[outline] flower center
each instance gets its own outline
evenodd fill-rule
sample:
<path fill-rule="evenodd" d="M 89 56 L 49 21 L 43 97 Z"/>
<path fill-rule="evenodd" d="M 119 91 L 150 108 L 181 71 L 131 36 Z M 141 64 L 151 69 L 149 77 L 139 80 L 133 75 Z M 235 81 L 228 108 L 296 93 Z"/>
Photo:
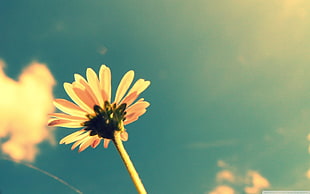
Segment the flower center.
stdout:
<path fill-rule="evenodd" d="M 125 120 L 126 109 L 126 105 L 125 103 L 118 106 L 117 107 L 115 103 L 111 104 L 107 101 L 105 101 L 104 106 L 102 109 L 99 105 L 94 105 L 94 110 L 95 114 L 94 115 L 90 114 L 86 115 L 87 116 L 89 120 L 81 124 L 86 127 L 85 130 L 90 130 L 90 136 L 98 135 L 100 137 L 109 139 L 113 139 L 114 137 L 114 132 L 117 131 L 124 131 L 123 121 Z"/>

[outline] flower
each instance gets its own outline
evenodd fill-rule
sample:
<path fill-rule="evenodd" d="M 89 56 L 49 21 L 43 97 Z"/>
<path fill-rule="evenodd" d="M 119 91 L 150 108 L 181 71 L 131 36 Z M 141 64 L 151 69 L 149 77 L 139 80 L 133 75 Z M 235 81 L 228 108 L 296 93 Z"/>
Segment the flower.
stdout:
<path fill-rule="evenodd" d="M 84 128 L 67 136 L 60 140 L 60 144 L 69 144 L 75 142 L 71 148 L 72 150 L 79 146 L 79 152 L 83 151 L 90 146 L 94 148 L 98 146 L 102 139 L 104 140 L 104 147 L 107 148 L 110 141 L 113 140 L 115 132 L 119 132 L 122 141 L 127 141 L 128 135 L 124 126 L 135 121 L 146 112 L 146 109 L 150 104 L 142 98 L 136 101 L 139 95 L 150 85 L 150 81 L 146 81 L 142 79 L 137 80 L 129 91 L 128 90 L 134 78 L 134 71 L 132 70 L 128 71 L 123 77 L 120 82 L 116 92 L 115 98 L 113 103 L 111 103 L 111 74 L 110 70 L 106 65 L 101 65 L 99 73 L 99 78 L 93 69 L 89 68 L 87 69 L 86 74 L 87 80 L 78 74 L 74 75 L 75 80 L 72 84 L 68 83 L 64 83 L 64 89 L 69 96 L 75 103 L 69 101 L 64 99 L 54 99 L 54 105 L 64 113 L 53 113 L 48 115 L 51 116 L 47 126 L 57 126 L 71 128 Z"/>

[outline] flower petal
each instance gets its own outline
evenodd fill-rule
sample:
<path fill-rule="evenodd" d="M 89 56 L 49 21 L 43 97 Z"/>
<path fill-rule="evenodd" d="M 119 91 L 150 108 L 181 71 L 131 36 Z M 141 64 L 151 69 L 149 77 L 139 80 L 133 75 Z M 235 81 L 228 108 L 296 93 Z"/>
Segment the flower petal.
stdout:
<path fill-rule="evenodd" d="M 146 81 L 143 79 L 138 79 L 133 86 L 129 91 L 127 95 L 125 97 L 120 104 L 125 103 L 129 106 L 133 103 L 140 94 L 141 93 L 150 85 L 150 81 Z"/>
<path fill-rule="evenodd" d="M 138 80 L 137 80 L 131 89 L 130 89 L 128 93 L 129 95 L 132 91 L 133 92 L 137 91 L 138 94 L 140 94 L 150 85 L 150 81 L 145 81 L 144 79 L 140 79 Z"/>
<path fill-rule="evenodd" d="M 89 68 L 88 67 L 86 73 L 88 82 L 96 97 L 98 101 L 100 106 L 103 107 L 103 100 L 100 87 L 99 82 L 97 75 L 94 71 L 93 69 Z"/>
<path fill-rule="evenodd" d="M 53 103 L 58 109 L 68 114 L 78 116 L 85 117 L 85 116 L 87 113 L 78 106 L 75 104 L 71 102 L 64 99 L 55 99 Z"/>
<path fill-rule="evenodd" d="M 128 139 L 128 133 L 126 131 L 122 131 L 124 132 L 121 132 L 120 136 L 122 141 L 127 141 Z"/>
<path fill-rule="evenodd" d="M 65 90 L 72 100 L 83 109 L 87 112 L 90 113 L 92 112 L 92 109 L 81 100 L 77 95 L 73 89 L 73 88 L 72 84 L 66 83 L 64 83 L 64 86 Z"/>
<path fill-rule="evenodd" d="M 128 107 L 127 108 L 127 109 L 132 106 L 145 100 L 143 99 L 145 98 L 141 98 L 133 104 Z"/>
<path fill-rule="evenodd" d="M 80 100 L 85 104 L 92 110 L 94 106 L 95 104 L 96 106 L 96 103 L 91 96 L 91 95 L 88 94 L 88 92 L 86 92 L 86 88 L 80 84 L 76 82 L 73 82 L 72 85 L 73 87 L 72 88 L 75 93 Z"/>
<path fill-rule="evenodd" d="M 126 96 L 120 103 L 121 104 L 126 103 L 127 107 L 131 105 L 137 98 L 139 95 L 136 91 L 132 93 L 131 94 Z"/>
<path fill-rule="evenodd" d="M 83 151 L 88 147 L 91 145 L 92 145 L 92 143 L 98 138 L 95 136 L 90 136 L 86 141 L 82 141 L 84 142 L 80 144 L 78 152 L 82 152 Z"/>
<path fill-rule="evenodd" d="M 97 138 L 94 142 L 93 140 L 92 146 L 91 144 L 92 148 L 96 148 L 100 143 L 101 142 L 101 138 Z"/>
<path fill-rule="evenodd" d="M 80 139 L 73 144 L 71 148 L 71 150 L 73 150 L 78 146 L 84 142 L 88 141 L 90 137 L 91 138 L 93 136 L 85 136 L 87 137 L 82 137 L 84 138 Z"/>
<path fill-rule="evenodd" d="M 138 117 L 142 115 L 146 112 L 146 109 L 139 109 L 138 111 L 132 112 L 126 116 L 126 118 L 127 120 L 132 118 L 133 117 Z"/>
<path fill-rule="evenodd" d="M 100 69 L 99 76 L 100 83 L 101 89 L 103 96 L 103 100 L 106 101 L 111 102 L 111 72 L 109 68 L 107 66 L 103 65 L 102 65 Z"/>
<path fill-rule="evenodd" d="M 86 91 L 93 100 L 96 103 L 94 104 L 98 104 L 99 106 L 99 102 L 98 99 L 94 93 L 94 92 L 91 88 L 87 81 L 79 74 L 74 74 L 74 75 L 76 82 L 84 86 Z"/>
<path fill-rule="evenodd" d="M 109 139 L 104 139 L 104 148 L 108 148 L 108 146 L 111 140 Z"/>
<path fill-rule="evenodd" d="M 80 143 L 81 145 L 82 140 L 80 140 L 76 141 L 71 147 L 71 150 L 74 150 Z"/>
<path fill-rule="evenodd" d="M 48 126 L 56 126 L 61 127 L 74 128 L 78 128 L 82 127 L 81 122 L 77 121 L 66 120 L 62 119 L 50 119 L 48 123 Z"/>
<path fill-rule="evenodd" d="M 146 109 L 150 104 L 149 102 L 145 101 L 141 101 L 137 102 L 128 108 L 126 109 L 127 115 L 131 114 L 138 111 L 142 109 Z"/>
<path fill-rule="evenodd" d="M 135 112 L 127 116 L 126 115 L 126 120 L 124 121 L 124 125 L 130 124 L 131 123 L 135 121 L 142 115 L 146 112 L 146 109 L 142 109 L 138 112 Z"/>
<path fill-rule="evenodd" d="M 128 119 L 124 121 L 124 125 L 127 125 L 133 122 L 134 122 L 140 118 L 138 117 L 133 117 L 130 119 Z"/>
<path fill-rule="evenodd" d="M 81 140 L 87 137 L 88 135 L 89 137 L 90 132 L 84 132 L 86 133 L 76 134 L 78 135 L 68 137 L 68 136 L 62 139 L 60 143 L 62 142 L 66 144 L 69 144 L 74 142 L 77 141 Z"/>
<path fill-rule="evenodd" d="M 124 95 L 127 91 L 133 80 L 134 76 L 134 72 L 135 71 L 131 70 L 127 72 L 123 77 L 121 81 L 118 86 L 115 98 L 115 103 L 118 104 L 121 99 L 122 99 Z"/>
<path fill-rule="evenodd" d="M 82 129 L 82 130 L 77 131 L 68 135 L 60 140 L 59 144 L 63 144 L 64 143 L 68 144 L 73 142 L 77 140 L 78 140 L 80 139 L 76 139 L 75 138 L 76 138 L 86 131 L 87 130 Z M 74 139 L 75 139 L 74 141 L 73 138 Z M 71 141 L 72 139 L 73 141 Z"/>
<path fill-rule="evenodd" d="M 52 113 L 47 115 L 50 115 L 48 116 L 59 118 L 57 119 L 62 119 L 76 121 L 80 121 L 82 122 L 87 120 L 87 118 L 85 117 L 81 117 L 69 115 L 61 113 Z"/>

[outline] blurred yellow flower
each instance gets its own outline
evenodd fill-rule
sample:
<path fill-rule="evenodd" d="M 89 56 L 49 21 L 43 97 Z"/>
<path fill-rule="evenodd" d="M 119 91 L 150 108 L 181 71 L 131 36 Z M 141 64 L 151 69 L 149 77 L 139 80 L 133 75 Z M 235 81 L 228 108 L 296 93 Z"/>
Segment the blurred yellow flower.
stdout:
<path fill-rule="evenodd" d="M 146 108 L 151 105 L 142 98 L 136 101 L 139 95 L 150 85 L 150 81 L 146 81 L 142 79 L 137 80 L 129 91 L 128 90 L 134 78 L 134 71 L 132 70 L 127 72 L 123 77 L 118 86 L 114 101 L 111 103 L 111 71 L 107 66 L 102 65 L 99 72 L 99 78 L 93 69 L 89 68 L 87 69 L 86 74 L 87 80 L 78 74 L 74 74 L 75 80 L 72 84 L 68 83 L 64 83 L 64 87 L 66 92 L 75 103 L 69 101 L 64 99 L 54 99 L 54 105 L 64 113 L 52 113 L 48 125 L 51 126 L 57 126 L 71 128 L 84 128 L 73 133 L 61 139 L 60 144 L 69 144 L 75 142 L 71 148 L 72 150 L 79 146 L 79 152 L 84 150 L 91 145 L 93 148 L 97 147 L 102 139 L 104 140 L 104 147 L 107 148 L 109 143 L 114 137 L 114 132 L 119 131 L 122 141 L 126 141 L 128 138 L 128 134 L 123 126 L 135 121 L 146 112 Z"/>

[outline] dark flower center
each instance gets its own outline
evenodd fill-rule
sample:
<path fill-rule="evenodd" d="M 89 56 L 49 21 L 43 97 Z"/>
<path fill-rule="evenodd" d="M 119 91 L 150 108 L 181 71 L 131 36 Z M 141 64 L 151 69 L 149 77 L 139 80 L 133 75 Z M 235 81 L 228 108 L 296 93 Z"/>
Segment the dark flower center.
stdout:
<path fill-rule="evenodd" d="M 97 135 L 100 137 L 109 139 L 113 139 L 114 137 L 114 132 L 117 131 L 124 131 L 123 121 L 125 120 L 126 110 L 125 112 L 126 107 L 125 103 L 118 106 L 115 105 L 117 104 L 111 104 L 107 101 L 105 101 L 104 106 L 102 109 L 99 105 L 94 105 L 94 109 L 95 115 L 89 114 L 85 116 L 87 116 L 89 120 L 81 124 L 85 126 L 85 130 L 91 130 L 90 135 L 92 136 Z"/>

